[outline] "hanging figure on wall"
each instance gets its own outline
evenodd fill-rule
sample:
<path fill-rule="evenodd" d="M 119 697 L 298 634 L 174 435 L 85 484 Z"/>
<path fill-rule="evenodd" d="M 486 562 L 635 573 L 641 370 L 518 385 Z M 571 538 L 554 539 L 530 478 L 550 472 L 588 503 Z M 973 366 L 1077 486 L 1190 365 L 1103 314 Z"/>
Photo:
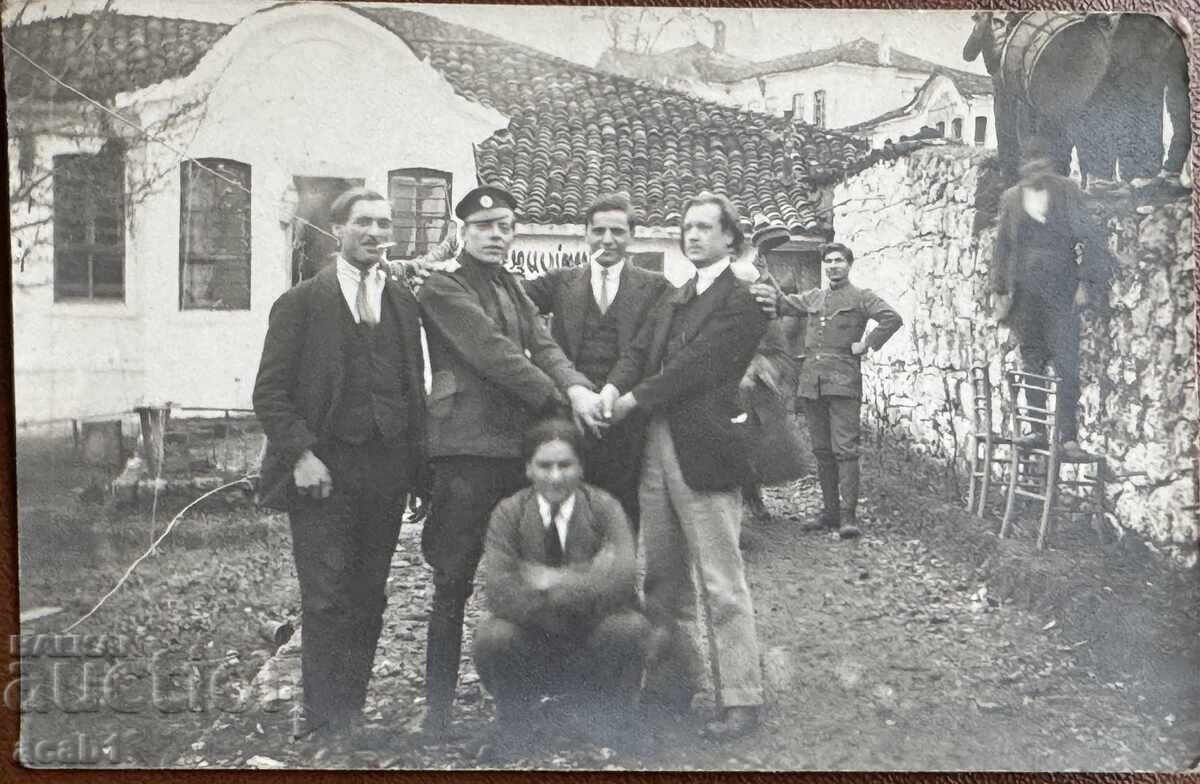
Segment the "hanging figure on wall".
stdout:
<path fill-rule="evenodd" d="M 1078 403 L 1080 396 L 1079 348 L 1081 308 L 1107 300 L 1106 288 L 1114 262 L 1105 243 L 1085 211 L 1081 192 L 1073 180 L 1055 173 L 1045 142 L 1034 136 L 1026 147 L 1020 181 L 1002 195 L 995 249 L 988 279 L 996 321 L 1010 324 L 1020 346 L 1023 370 L 1042 375 L 1051 363 L 1060 380 L 1057 417 L 1063 457 L 1069 461 L 1088 458 L 1078 443 Z M 1042 430 L 1020 436 L 1022 446 L 1046 448 L 1048 435 Z M 1029 405 L 1045 406 L 1035 395 Z M 1076 251 L 1082 244 L 1082 256 Z"/>

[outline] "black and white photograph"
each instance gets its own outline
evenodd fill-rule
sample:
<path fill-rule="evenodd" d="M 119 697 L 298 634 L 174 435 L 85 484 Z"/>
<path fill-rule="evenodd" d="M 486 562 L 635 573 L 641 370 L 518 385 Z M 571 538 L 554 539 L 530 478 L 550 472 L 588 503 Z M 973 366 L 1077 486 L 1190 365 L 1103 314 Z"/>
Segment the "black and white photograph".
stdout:
<path fill-rule="evenodd" d="M 1200 771 L 1200 497 L 1189 63 L 1196 20 L 1175 13 L 1020 10 L 892 10 L 237 0 L 7 0 L 2 29 L 7 125 L 17 604 L 3 708 L 21 727 L 5 769 L 695 771 Z"/>

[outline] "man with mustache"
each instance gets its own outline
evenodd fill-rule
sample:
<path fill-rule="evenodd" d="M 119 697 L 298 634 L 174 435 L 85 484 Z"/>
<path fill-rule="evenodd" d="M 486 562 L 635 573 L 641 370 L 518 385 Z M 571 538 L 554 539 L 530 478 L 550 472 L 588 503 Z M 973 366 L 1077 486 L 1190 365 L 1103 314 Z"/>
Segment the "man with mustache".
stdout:
<path fill-rule="evenodd" d="M 488 518 L 497 501 L 516 492 L 525 482 L 520 439 L 537 416 L 568 401 L 579 426 L 600 430 L 600 401 L 590 380 L 577 370 L 550 336 L 518 282 L 503 266 L 516 232 L 516 201 L 506 190 L 486 184 L 467 193 L 454 209 L 462 224 L 462 250 L 455 263 L 431 273 L 417 294 L 426 332 L 433 381 L 428 403 L 427 446 L 433 478 L 430 513 L 423 530 L 421 550 L 434 572 L 434 597 L 427 638 L 424 732 L 435 737 L 444 735 L 449 727 L 461 653 L 464 609 L 482 553 Z"/>
<path fill-rule="evenodd" d="M 665 277 L 633 266 L 627 250 L 634 237 L 636 219 L 632 204 L 623 194 L 609 194 L 596 199 L 585 212 L 585 237 L 592 257 L 587 265 L 550 271 L 539 278 L 522 280 L 526 292 L 542 314 L 553 314 L 552 334 L 566 355 L 598 388 L 605 384 L 621 352 L 630 344 L 656 301 L 671 286 Z M 620 502 L 636 532 L 638 524 L 638 492 L 644 424 L 641 417 L 633 417 L 604 431 L 601 438 L 585 433 L 582 453 L 585 480 L 612 493 Z"/>
<path fill-rule="evenodd" d="M 425 401 L 417 303 L 407 287 L 389 279 L 381 268 L 382 244 L 392 235 L 390 205 L 382 195 L 361 187 L 342 193 L 332 204 L 333 230 L 340 248 L 336 262 L 285 293 L 273 305 L 253 397 L 254 408 L 268 440 L 261 471 L 262 504 L 288 511 L 302 605 L 302 675 L 306 728 L 338 733 L 355 728 L 360 719 L 387 598 L 385 588 L 407 494 L 419 493 L 422 486 Z"/>

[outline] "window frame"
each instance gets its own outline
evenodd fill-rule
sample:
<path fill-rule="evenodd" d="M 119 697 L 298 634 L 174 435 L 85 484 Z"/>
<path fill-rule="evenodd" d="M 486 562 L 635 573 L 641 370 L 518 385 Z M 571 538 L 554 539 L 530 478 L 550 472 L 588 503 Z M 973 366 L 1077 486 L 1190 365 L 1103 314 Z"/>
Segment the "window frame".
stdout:
<path fill-rule="evenodd" d="M 118 140 L 109 140 L 96 153 L 65 153 L 52 156 L 51 168 L 53 251 L 53 302 L 60 303 L 124 304 L 126 300 L 126 255 L 127 221 L 125 167 L 125 145 Z M 99 256 L 116 257 L 120 271 L 119 294 L 97 296 L 96 267 Z M 64 270 L 68 257 L 79 254 L 84 255 L 86 270 L 86 293 L 64 292 Z M 111 242 L 99 242 L 97 236 L 97 222 L 108 217 L 117 235 Z M 78 242 L 68 242 L 69 224 L 79 224 L 84 237 Z"/>
<path fill-rule="evenodd" d="M 793 93 L 792 102 L 793 120 L 804 122 L 807 116 L 807 93 L 803 92 Z"/>
<path fill-rule="evenodd" d="M 453 203 L 453 172 L 427 167 L 401 167 L 387 171 L 386 197 L 391 208 L 393 227 L 392 240 L 397 244 L 388 250 L 388 259 L 410 259 L 420 257 L 439 245 L 452 229 L 453 223 L 451 219 Z M 422 213 L 414 209 L 412 226 L 401 220 L 396 209 L 396 197 L 393 193 L 393 181 L 394 177 L 403 177 L 441 179 L 445 190 L 445 207 L 435 220 L 440 219 L 444 227 L 440 237 L 432 238 L 427 236 L 424 240 L 417 240 L 417 230 L 421 228 L 420 218 L 433 218 L 432 214 Z M 402 241 L 395 233 L 402 229 L 408 229 L 414 232 L 410 241 L 414 249 L 411 255 L 407 255 L 407 250 L 401 248 Z M 417 201 L 414 191 L 414 202 Z"/>
<path fill-rule="evenodd" d="M 985 146 L 987 141 L 988 119 L 987 115 L 979 115 L 974 118 L 974 142 L 975 146 Z"/>
<path fill-rule="evenodd" d="M 813 91 L 813 118 L 812 125 L 821 128 L 826 128 L 828 123 L 828 98 L 826 89 L 821 89 Z"/>
<path fill-rule="evenodd" d="M 178 306 L 180 311 L 247 311 L 252 309 L 253 266 L 252 262 L 253 222 L 252 218 L 253 202 L 253 165 L 232 158 L 205 157 L 185 160 L 180 163 L 179 268 L 179 289 Z M 193 252 L 190 246 L 192 231 L 189 221 L 195 216 L 204 214 L 202 210 L 197 209 L 187 202 L 194 192 L 192 188 L 193 168 L 208 177 L 214 176 L 202 168 L 216 169 L 223 166 L 230 167 L 243 173 L 241 184 L 248 192 L 244 196 L 245 247 L 244 254 L 222 253 L 201 256 Z M 244 305 L 237 302 L 228 305 L 193 302 L 188 301 L 187 273 L 189 266 L 204 265 L 220 265 L 244 260 L 246 281 Z"/>
<path fill-rule="evenodd" d="M 964 124 L 963 118 L 953 118 L 951 121 L 951 136 L 956 140 L 961 141 L 963 138 Z"/>

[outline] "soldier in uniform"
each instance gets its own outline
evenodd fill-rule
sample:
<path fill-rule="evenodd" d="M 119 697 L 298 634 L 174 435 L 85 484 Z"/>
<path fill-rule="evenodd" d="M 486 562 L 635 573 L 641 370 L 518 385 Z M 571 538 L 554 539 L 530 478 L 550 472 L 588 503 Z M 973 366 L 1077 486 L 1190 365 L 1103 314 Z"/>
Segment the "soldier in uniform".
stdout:
<path fill-rule="evenodd" d="M 455 263 L 432 272 L 417 294 L 427 335 L 432 381 L 429 397 L 427 446 L 433 478 L 430 513 L 422 535 L 422 553 L 434 571 L 434 597 L 427 638 L 426 671 L 426 710 L 421 727 L 426 734 L 441 735 L 448 729 L 461 652 L 464 609 L 482 552 L 488 518 L 495 504 L 524 485 L 525 473 L 520 454 L 522 437 L 531 422 L 543 411 L 559 408 L 566 396 L 579 425 L 597 430 L 601 427 L 599 398 L 587 377 L 577 371 L 548 333 L 531 301 L 503 264 L 515 235 L 516 200 L 501 188 L 484 185 L 466 194 L 456 207 L 456 215 L 462 222 L 462 250 Z"/>
<path fill-rule="evenodd" d="M 804 360 L 800 370 L 798 396 L 803 399 L 822 493 L 823 509 L 818 520 L 807 527 L 816 530 L 837 530 L 842 538 L 859 537 L 856 513 L 859 491 L 859 451 L 862 384 L 861 357 L 871 350 L 878 350 L 902 325 L 900 314 L 872 291 L 853 286 L 848 279 L 854 256 L 850 248 L 837 242 L 822 247 L 822 266 L 829 288 L 814 289 L 798 294 L 786 295 L 770 285 L 756 284 L 752 290 L 766 310 L 781 315 L 794 314 L 806 319 Z M 864 337 L 865 328 L 872 319 L 877 325 Z"/>

